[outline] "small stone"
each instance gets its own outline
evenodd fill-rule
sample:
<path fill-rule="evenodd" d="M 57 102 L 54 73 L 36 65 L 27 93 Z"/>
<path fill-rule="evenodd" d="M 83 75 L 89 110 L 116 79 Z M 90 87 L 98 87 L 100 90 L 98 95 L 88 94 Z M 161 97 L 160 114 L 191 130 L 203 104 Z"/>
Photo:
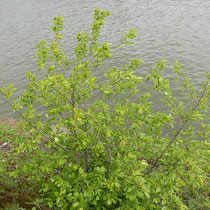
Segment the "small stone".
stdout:
<path fill-rule="evenodd" d="M 8 145 L 8 144 L 9 143 L 5 142 L 1 145 L 4 147 Z"/>

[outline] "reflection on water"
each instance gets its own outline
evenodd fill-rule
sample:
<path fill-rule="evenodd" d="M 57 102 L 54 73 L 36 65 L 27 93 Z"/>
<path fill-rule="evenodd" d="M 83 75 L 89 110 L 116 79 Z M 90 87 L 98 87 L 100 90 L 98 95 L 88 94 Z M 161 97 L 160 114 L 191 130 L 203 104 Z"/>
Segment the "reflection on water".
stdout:
<path fill-rule="evenodd" d="M 204 74 L 204 70 L 209 70 L 210 50 L 210 1 L 204 0 L 118 0 L 109 0 L 105 1 L 101 0 L 65 0 L 61 1 L 57 0 L 15 0 L 11 1 L 5 0 L 0 0 L 0 36 L 1 40 L 0 45 L 0 86 L 6 85 L 13 82 L 19 91 L 15 95 L 20 94 L 26 84 L 25 75 L 25 71 L 36 71 L 37 67 L 34 56 L 36 52 L 36 44 L 43 39 L 49 39 L 53 36 L 49 29 L 53 18 L 59 13 L 63 16 L 65 20 L 63 45 L 68 55 L 73 51 L 75 43 L 75 36 L 77 32 L 88 29 L 88 25 L 91 21 L 90 18 L 95 8 L 100 7 L 111 12 L 112 16 L 109 17 L 102 33 L 105 40 L 113 42 L 118 41 L 127 28 L 138 28 L 138 34 L 134 46 L 120 52 L 112 59 L 108 65 L 122 65 L 132 57 L 141 57 L 144 61 L 144 66 L 139 70 L 138 74 L 146 74 L 153 65 L 155 61 L 165 58 L 171 63 L 177 59 L 182 63 L 187 74 L 199 85 L 201 82 Z M 7 105 L 0 101 L 0 116 L 11 116 L 13 115 Z"/>

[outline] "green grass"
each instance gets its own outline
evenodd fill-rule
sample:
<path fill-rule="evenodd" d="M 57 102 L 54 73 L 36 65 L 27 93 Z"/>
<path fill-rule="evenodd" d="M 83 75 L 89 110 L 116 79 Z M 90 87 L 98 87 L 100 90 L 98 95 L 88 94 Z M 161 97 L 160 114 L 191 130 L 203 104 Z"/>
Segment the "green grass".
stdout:
<path fill-rule="evenodd" d="M 22 134 L 24 129 L 24 125 L 23 122 L 17 120 L 6 118 L 1 118 L 0 121 L 0 160 L 1 158 L 0 167 L 0 209 L 9 210 L 14 210 L 31 209 L 31 205 L 27 204 L 30 202 L 29 201 L 26 196 L 25 198 L 23 193 L 21 190 L 25 187 L 23 186 L 20 187 L 20 180 L 12 178 L 10 178 L 8 174 L 14 167 L 15 161 L 17 161 L 15 157 L 16 157 L 16 153 L 10 150 L 13 141 L 17 136 Z M 6 146 L 4 148 L 2 145 L 5 141 L 6 142 L 10 143 Z M 7 160 L 7 164 L 5 164 L 5 160 Z"/>
<path fill-rule="evenodd" d="M 8 204 L 6 205 L 2 208 L 0 208 L 2 210 L 25 210 L 25 208 L 20 207 L 19 204 L 15 203 L 11 203 L 13 204 Z"/>

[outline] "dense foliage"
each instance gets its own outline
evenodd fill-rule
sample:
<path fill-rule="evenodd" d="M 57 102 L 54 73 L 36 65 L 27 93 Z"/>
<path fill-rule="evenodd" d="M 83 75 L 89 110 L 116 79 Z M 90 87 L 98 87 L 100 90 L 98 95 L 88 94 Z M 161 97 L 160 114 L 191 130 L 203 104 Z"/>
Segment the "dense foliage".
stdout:
<path fill-rule="evenodd" d="M 6 185 L 13 180 L 17 185 L 21 183 L 22 188 L 26 190 L 31 200 L 37 208 L 74 209 L 205 209 L 209 207 L 208 192 L 208 164 L 209 145 L 208 141 L 209 131 L 208 116 L 209 74 L 200 91 L 197 91 L 189 80 L 184 78 L 181 65 L 177 61 L 171 69 L 174 81 L 180 89 L 179 98 L 175 98 L 170 86 L 170 81 L 163 76 L 167 61 L 159 61 L 145 78 L 137 76 L 134 71 L 141 67 L 142 60 L 134 58 L 122 67 L 113 66 L 108 68 L 104 66 L 115 53 L 120 48 L 132 43 L 135 36 L 135 30 L 128 31 L 123 37 L 121 43 L 115 46 L 110 43 L 100 41 L 100 31 L 109 13 L 96 8 L 90 32 L 77 33 L 77 39 L 78 43 L 75 50 L 73 62 L 68 58 L 61 47 L 63 20 L 61 16 L 55 17 L 52 28 L 56 36 L 50 44 L 44 40 L 38 44 L 39 74 L 27 73 L 29 82 L 24 93 L 12 105 L 9 99 L 15 89 L 11 86 L 0 90 L 2 99 L 12 107 L 21 117 L 25 121 L 23 131 L 13 139 L 14 152 L 11 157 L 5 158 L 5 152 L 0 154 L 4 161 L 0 161 L 0 183 Z M 152 96 L 157 95 L 165 108 L 160 111 L 154 111 L 152 101 Z M 140 88 L 151 82 L 151 90 L 142 92 Z M 9 175 L 10 181 L 1 183 Z"/>

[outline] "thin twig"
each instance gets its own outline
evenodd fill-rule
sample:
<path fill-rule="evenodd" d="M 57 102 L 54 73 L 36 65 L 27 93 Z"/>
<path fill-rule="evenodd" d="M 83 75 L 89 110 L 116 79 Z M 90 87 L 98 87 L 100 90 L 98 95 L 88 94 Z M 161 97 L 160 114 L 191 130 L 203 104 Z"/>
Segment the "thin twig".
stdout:
<path fill-rule="evenodd" d="M 61 148 L 68 153 L 74 158 L 76 158 L 72 152 L 71 152 L 67 149 L 58 143 L 56 142 L 45 134 L 40 130 L 29 120 L 24 116 L 23 115 L 19 110 L 15 108 L 12 104 L 2 97 L 0 97 L 0 99 L 1 99 L 5 102 L 19 114 L 23 119 L 27 122 L 39 133 L 48 140 L 55 144 L 56 145 Z"/>
<path fill-rule="evenodd" d="M 180 79 L 183 84 L 184 82 L 183 87 L 186 91 L 191 97 L 191 98 L 195 103 L 196 105 L 198 103 L 194 96 L 192 94 L 189 90 L 185 84 L 187 83 L 181 79 L 183 78 L 181 78 L 180 73 L 179 74 L 179 79 Z M 179 83 L 180 83 L 180 82 L 179 81 Z"/>
<path fill-rule="evenodd" d="M 57 92 L 67 100 L 71 105 L 72 107 L 73 105 L 73 103 L 63 94 L 58 90 L 55 88 L 53 87 L 51 88 Z"/>
<path fill-rule="evenodd" d="M 173 138 L 165 148 L 162 152 L 155 160 L 152 165 L 145 173 L 146 175 L 150 174 L 152 170 L 156 167 L 158 162 L 162 157 L 164 154 L 172 144 L 177 138 L 180 134 L 181 132 L 184 128 L 184 127 L 190 119 L 190 118 L 195 111 L 196 111 L 200 104 L 202 98 L 203 98 L 206 91 L 208 85 L 208 81 L 207 81 L 202 93 L 198 102 L 196 105 L 193 109 L 188 118 L 183 124 L 183 126 L 178 130 Z"/>

